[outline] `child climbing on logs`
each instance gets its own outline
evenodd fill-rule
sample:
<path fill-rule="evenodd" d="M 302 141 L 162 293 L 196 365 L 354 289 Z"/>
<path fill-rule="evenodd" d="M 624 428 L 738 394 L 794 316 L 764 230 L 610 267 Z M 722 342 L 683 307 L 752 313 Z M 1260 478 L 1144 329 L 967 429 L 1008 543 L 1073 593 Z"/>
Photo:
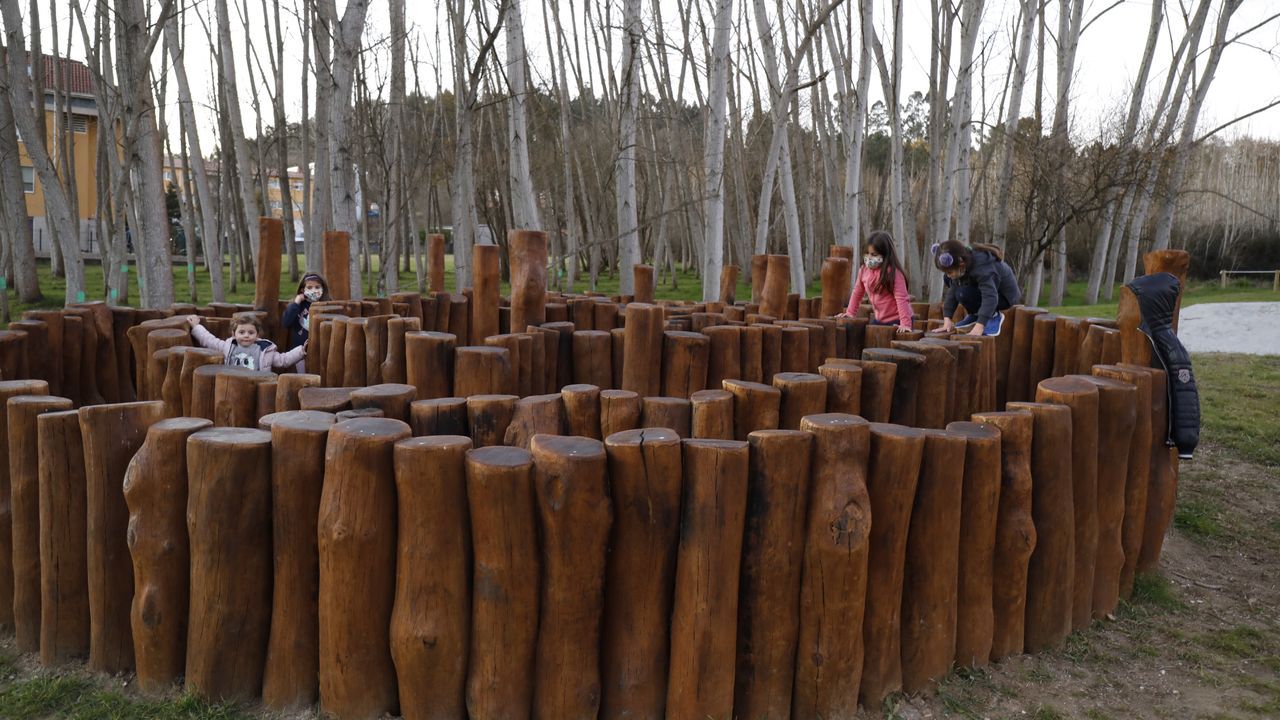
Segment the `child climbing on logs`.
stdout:
<path fill-rule="evenodd" d="M 304 357 L 308 341 L 283 354 L 278 351 L 275 344 L 259 337 L 262 331 L 261 321 L 254 315 L 249 313 L 240 313 L 232 317 L 233 337 L 221 341 L 201 325 L 199 316 L 189 315 L 187 320 L 194 338 L 202 347 L 220 351 L 224 354 L 224 364 L 255 370 L 269 370 L 294 366 Z"/>
<path fill-rule="evenodd" d="M 290 349 L 303 345 L 309 337 L 309 309 L 312 303 L 329 300 L 331 299 L 328 285 L 322 276 L 316 273 L 306 273 L 300 281 L 296 296 L 286 309 L 281 322 L 289 330 L 288 345 Z"/>
<path fill-rule="evenodd" d="M 873 310 L 872 325 L 897 325 L 897 332 L 905 333 L 913 331 L 913 315 L 907 287 L 907 276 L 897 256 L 892 236 L 884 231 L 875 231 L 868 237 L 864 247 L 864 264 L 854 284 L 854 288 L 846 310 L 835 317 L 851 317 L 856 315 L 864 295 L 868 297 Z"/>
<path fill-rule="evenodd" d="M 943 326 L 933 332 L 949 333 L 958 328 L 972 335 L 999 335 L 1004 319 L 1002 311 L 1021 301 L 1021 292 L 1012 269 L 1003 259 L 1003 250 L 997 246 L 977 243 L 969 246 L 954 240 L 933 244 L 931 251 L 937 268 L 945 274 L 944 283 Z M 953 324 L 952 318 L 958 305 L 963 305 L 968 313 L 958 325 Z"/>

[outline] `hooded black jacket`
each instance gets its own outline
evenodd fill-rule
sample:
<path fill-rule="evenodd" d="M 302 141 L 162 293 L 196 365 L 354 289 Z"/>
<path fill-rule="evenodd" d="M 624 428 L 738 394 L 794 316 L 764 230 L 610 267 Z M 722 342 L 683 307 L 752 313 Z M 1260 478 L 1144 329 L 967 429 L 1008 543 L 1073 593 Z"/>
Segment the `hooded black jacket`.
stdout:
<path fill-rule="evenodd" d="M 1198 443 L 1201 418 L 1198 392 L 1188 352 L 1173 332 L 1172 320 L 1180 290 L 1180 283 L 1174 275 L 1162 272 L 1137 278 L 1126 285 L 1136 296 L 1141 316 L 1139 328 L 1151 341 L 1154 355 L 1160 366 L 1166 373 L 1166 390 L 1168 403 L 1166 445 L 1177 447 L 1180 458 L 1190 459 Z"/>

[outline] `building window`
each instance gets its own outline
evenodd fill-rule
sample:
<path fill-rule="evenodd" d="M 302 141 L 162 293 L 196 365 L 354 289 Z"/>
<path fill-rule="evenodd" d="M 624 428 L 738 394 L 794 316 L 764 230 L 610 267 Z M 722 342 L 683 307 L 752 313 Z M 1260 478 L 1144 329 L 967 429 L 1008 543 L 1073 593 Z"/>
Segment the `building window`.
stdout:
<path fill-rule="evenodd" d="M 83 116 L 72 116 L 72 121 L 71 121 L 73 132 L 77 134 L 87 134 L 87 118 Z"/>
<path fill-rule="evenodd" d="M 268 185 L 269 189 L 277 191 L 280 189 L 280 184 L 278 179 L 273 178 L 269 180 Z"/>
<path fill-rule="evenodd" d="M 164 180 L 168 183 L 174 183 L 174 176 L 172 170 L 164 171 Z"/>
<path fill-rule="evenodd" d="M 33 167 L 28 166 L 24 166 L 21 168 L 22 172 L 22 179 L 25 193 L 33 193 L 35 188 L 34 170 Z"/>
<path fill-rule="evenodd" d="M 282 210 L 282 205 L 280 201 L 276 200 L 272 200 L 270 203 L 271 210 L 278 211 Z"/>

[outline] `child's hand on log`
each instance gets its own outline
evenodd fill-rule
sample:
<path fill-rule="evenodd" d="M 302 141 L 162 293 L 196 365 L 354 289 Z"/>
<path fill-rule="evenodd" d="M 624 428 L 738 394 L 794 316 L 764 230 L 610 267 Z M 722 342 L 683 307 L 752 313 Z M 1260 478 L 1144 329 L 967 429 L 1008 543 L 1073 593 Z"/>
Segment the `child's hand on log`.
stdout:
<path fill-rule="evenodd" d="M 200 325 L 200 318 L 196 315 L 188 315 L 186 318 L 188 325 L 193 328 Z"/>

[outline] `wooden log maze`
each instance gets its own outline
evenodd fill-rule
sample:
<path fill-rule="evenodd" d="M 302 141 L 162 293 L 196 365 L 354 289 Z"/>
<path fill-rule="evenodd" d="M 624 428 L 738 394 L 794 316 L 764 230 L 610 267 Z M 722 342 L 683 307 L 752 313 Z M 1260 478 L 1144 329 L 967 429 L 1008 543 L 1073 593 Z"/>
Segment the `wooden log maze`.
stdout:
<path fill-rule="evenodd" d="M 724 273 L 718 302 L 657 301 L 644 267 L 630 299 L 547 290 L 547 237 L 514 229 L 509 238 L 512 296 L 500 297 L 498 248 L 478 249 L 475 285 L 456 294 L 443 291 L 443 238 L 428 241 L 432 291 L 350 302 L 349 237 L 326 237 L 326 267 L 337 300 L 313 305 L 308 374 L 256 372 L 225 366 L 222 353 L 193 347 L 185 315 L 197 314 L 211 331 L 226 333 L 235 304 L 139 311 L 96 303 L 26 313 L 0 340 L 0 626 L 49 667 L 87 656 L 90 673 L 137 672 L 139 692 L 169 694 L 181 677 L 195 695 L 349 718 L 380 717 L 851 717 L 895 691 L 928 692 L 954 667 L 968 668 L 1062 646 L 1069 634 L 1112 612 L 1140 574 L 1156 569 L 1176 499 L 1178 463 L 1166 442 L 1166 379 L 1135 346 L 1126 300 L 1119 321 L 1067 318 L 1016 305 L 998 338 L 924 336 L 831 315 L 847 302 L 850 255 L 841 251 L 823 263 L 821 298 L 792 295 L 787 256 L 751 258 L 752 298 L 735 298 L 736 273 Z M 280 306 L 267 287 L 254 302 L 270 321 Z M 940 322 L 940 308 L 917 303 L 921 326 Z M 1178 257 L 1151 259 L 1178 270 Z"/>

